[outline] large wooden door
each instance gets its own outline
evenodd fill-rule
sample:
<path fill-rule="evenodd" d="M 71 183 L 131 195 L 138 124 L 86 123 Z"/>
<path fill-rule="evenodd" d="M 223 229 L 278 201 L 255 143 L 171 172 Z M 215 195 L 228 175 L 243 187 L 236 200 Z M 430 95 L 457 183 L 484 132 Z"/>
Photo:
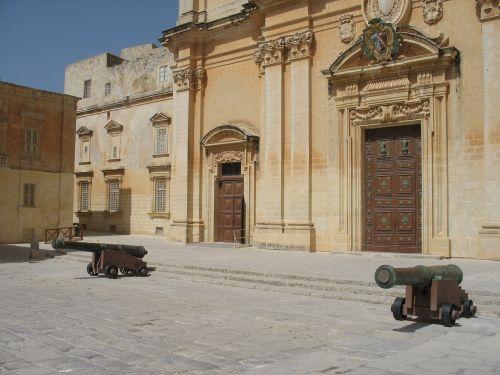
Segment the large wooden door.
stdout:
<path fill-rule="evenodd" d="M 421 197 L 422 193 L 421 144 L 420 126 L 414 125 L 370 130 L 366 130 L 365 138 L 365 251 L 415 252 L 421 252 L 422 233 Z"/>
<path fill-rule="evenodd" d="M 225 242 L 234 242 L 233 230 L 237 230 L 236 235 L 239 237 L 244 237 L 243 229 L 244 227 L 244 191 L 243 176 L 232 176 L 230 177 L 223 177 L 219 180 L 218 195 L 218 241 Z"/>

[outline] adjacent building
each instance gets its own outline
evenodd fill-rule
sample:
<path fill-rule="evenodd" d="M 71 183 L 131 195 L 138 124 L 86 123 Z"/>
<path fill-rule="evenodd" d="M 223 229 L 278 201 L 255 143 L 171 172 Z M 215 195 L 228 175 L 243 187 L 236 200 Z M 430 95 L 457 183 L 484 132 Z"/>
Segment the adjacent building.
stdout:
<path fill-rule="evenodd" d="M 456 257 L 500 259 L 500 114 L 497 99 L 499 89 L 500 27 L 499 1 L 487 0 L 281 0 L 211 0 L 207 1 L 181 0 L 177 25 L 163 32 L 160 41 L 164 48 L 141 49 L 131 57 L 104 55 L 67 67 L 67 94 L 89 96 L 79 104 L 77 146 L 78 216 L 96 228 L 141 233 L 163 233 L 170 239 L 182 242 L 210 242 L 239 240 L 264 248 L 315 251 L 378 251 L 409 252 Z M 168 155 L 156 157 L 155 125 L 159 118 L 166 128 Z M 154 181 L 165 181 L 166 217 L 158 218 L 155 211 L 160 189 Z M 173 67 L 167 85 L 161 88 L 161 66 Z M 155 52 L 166 58 L 160 63 L 139 65 Z M 140 77 L 139 66 L 152 68 Z M 119 210 L 113 203 L 119 194 Z"/>
<path fill-rule="evenodd" d="M 67 66 L 65 74 L 65 93 L 82 97 L 79 102 L 75 140 L 75 197 L 74 206 L 75 218 L 85 229 L 125 233 L 135 233 L 168 235 L 170 220 L 170 204 L 169 195 L 171 171 L 171 159 L 172 93 L 171 54 L 165 49 L 150 44 L 123 49 L 120 56 L 105 53 Z"/>
<path fill-rule="evenodd" d="M 29 241 L 33 239 L 40 241 L 44 238 L 45 230 L 72 226 L 74 151 L 74 137 L 77 97 L 34 89 L 0 81 L 0 243 L 12 243 Z"/>

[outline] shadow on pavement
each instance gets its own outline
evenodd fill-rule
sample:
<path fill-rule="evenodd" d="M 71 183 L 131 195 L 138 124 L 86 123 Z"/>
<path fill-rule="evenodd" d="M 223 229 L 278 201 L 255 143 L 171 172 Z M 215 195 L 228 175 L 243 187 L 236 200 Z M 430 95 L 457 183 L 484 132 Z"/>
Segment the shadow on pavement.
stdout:
<path fill-rule="evenodd" d="M 61 255 L 58 252 L 50 250 L 32 250 L 29 244 L 0 244 L 0 263 L 17 263 L 28 262 L 41 261 L 47 259 L 52 258 L 57 255 Z"/>

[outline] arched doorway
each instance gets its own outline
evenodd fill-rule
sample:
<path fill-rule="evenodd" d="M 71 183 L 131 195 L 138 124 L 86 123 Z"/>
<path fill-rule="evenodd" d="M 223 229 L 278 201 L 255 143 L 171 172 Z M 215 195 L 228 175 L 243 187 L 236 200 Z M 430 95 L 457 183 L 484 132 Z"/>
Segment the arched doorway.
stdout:
<path fill-rule="evenodd" d="M 206 134 L 201 143 L 205 151 L 206 175 L 207 228 L 206 239 L 211 242 L 237 242 L 245 244 L 251 243 L 253 230 L 255 223 L 256 175 L 258 144 L 258 137 L 255 132 L 250 126 L 241 124 L 232 124 L 217 127 Z"/>

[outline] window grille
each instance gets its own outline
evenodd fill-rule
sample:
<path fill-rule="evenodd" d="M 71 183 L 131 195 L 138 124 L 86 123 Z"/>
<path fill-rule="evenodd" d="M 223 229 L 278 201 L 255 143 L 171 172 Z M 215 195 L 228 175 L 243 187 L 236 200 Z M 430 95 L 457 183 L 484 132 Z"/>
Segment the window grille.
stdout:
<path fill-rule="evenodd" d="M 35 184 L 24 184 L 24 207 L 35 207 Z"/>
<path fill-rule="evenodd" d="M 168 66 L 164 65 L 166 66 L 160 66 L 159 71 L 159 81 L 162 82 L 166 81 L 167 80 L 168 72 Z"/>
<path fill-rule="evenodd" d="M 166 212 L 166 178 L 156 178 L 155 181 L 155 212 L 159 213 L 163 213 Z"/>
<path fill-rule="evenodd" d="M 29 128 L 31 129 L 26 129 L 25 134 L 25 156 L 29 159 L 36 159 L 38 156 L 38 131 L 37 129 Z"/>
<path fill-rule="evenodd" d="M 108 206 L 109 212 L 117 212 L 119 209 L 119 192 L 120 194 L 119 185 L 119 181 L 113 180 L 114 181 L 109 181 L 108 186 Z"/>
<path fill-rule="evenodd" d="M 222 176 L 236 176 L 241 175 L 241 163 L 224 163 L 221 168 Z"/>
<path fill-rule="evenodd" d="M 106 83 L 105 86 L 105 96 L 107 96 L 111 95 L 111 83 Z"/>
<path fill-rule="evenodd" d="M 89 210 L 89 182 L 81 182 L 80 185 L 80 206 L 79 211 L 81 212 L 85 212 Z"/>
<path fill-rule="evenodd" d="M 155 154 L 166 154 L 167 152 L 167 130 L 165 127 L 161 127 L 156 129 L 156 137 L 155 150 Z"/>
<path fill-rule="evenodd" d="M 91 80 L 87 80 L 85 81 L 84 82 L 84 87 L 83 98 L 89 98 L 91 95 Z"/>

